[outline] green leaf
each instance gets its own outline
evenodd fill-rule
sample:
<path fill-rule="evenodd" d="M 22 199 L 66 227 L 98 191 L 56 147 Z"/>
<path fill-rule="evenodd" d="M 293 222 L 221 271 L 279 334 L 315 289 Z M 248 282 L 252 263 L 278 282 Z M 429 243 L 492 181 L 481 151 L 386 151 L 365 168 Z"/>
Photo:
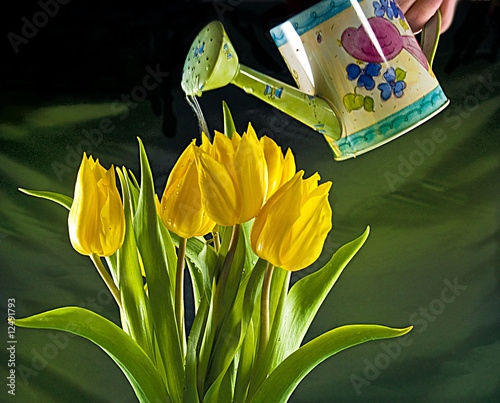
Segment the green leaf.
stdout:
<path fill-rule="evenodd" d="M 216 338 L 212 353 L 210 369 L 207 373 L 206 386 L 216 382 L 216 379 L 224 376 L 245 338 L 247 330 L 251 320 L 255 305 L 258 301 L 265 270 L 267 262 L 260 258 L 251 274 L 252 275 L 246 277 L 241 283 L 235 300 L 231 310 L 223 322 L 219 332 L 220 336 Z"/>
<path fill-rule="evenodd" d="M 208 308 L 206 324 L 202 332 L 203 338 L 198 356 L 197 388 L 201 400 L 203 398 L 206 391 L 205 386 L 205 379 L 214 341 L 215 332 L 213 315 L 214 307 L 213 300 L 214 302 L 215 284 L 213 284 L 211 294 L 207 294 L 209 308 Z"/>
<path fill-rule="evenodd" d="M 36 197 L 53 201 L 61 205 L 69 210 L 71 209 L 72 201 L 73 203 L 73 198 L 60 194 L 52 192 L 44 191 L 26 190 L 28 189 L 19 188 L 20 191 L 26 194 Z"/>
<path fill-rule="evenodd" d="M 171 402 L 161 377 L 151 361 L 138 344 L 120 328 L 105 318 L 88 310 L 77 307 L 66 307 L 49 311 L 23 319 L 16 319 L 16 325 L 21 327 L 63 330 L 83 337 L 98 345 L 113 359 L 122 370 L 132 386 L 140 402 Z"/>
<path fill-rule="evenodd" d="M 250 274 L 258 259 L 258 257 L 253 251 L 250 244 L 250 235 L 251 229 L 254 219 L 240 225 L 241 226 L 245 242 L 244 244 L 245 248 L 245 256 L 244 271 L 243 276 Z"/>
<path fill-rule="evenodd" d="M 186 357 L 186 387 L 184 391 L 184 401 L 187 403 L 199 403 L 200 401 L 197 388 L 198 382 L 197 378 L 199 353 L 201 348 L 202 336 L 205 330 L 207 322 L 209 310 L 209 302 L 206 293 L 202 298 L 191 328 L 187 344 Z"/>
<path fill-rule="evenodd" d="M 154 362 L 154 349 L 152 339 L 154 335 L 149 303 L 149 300 L 145 294 L 137 246 L 133 229 L 131 206 L 132 202 L 129 191 L 129 185 L 124 177 L 126 170 L 121 171 L 117 169 L 121 184 L 126 226 L 124 241 L 122 246 L 117 252 L 117 281 L 121 296 L 122 304 L 124 310 L 123 314 L 126 320 L 127 328 L 123 327 L 131 336 L 144 350 Z"/>
<path fill-rule="evenodd" d="M 273 272 L 271 283 L 269 309 L 270 329 L 274 328 L 273 327 L 275 318 L 276 318 L 276 326 L 280 326 L 281 322 L 281 315 L 280 313 L 284 305 L 289 288 L 289 284 L 291 276 L 291 272 L 280 268 L 275 268 Z"/>
<path fill-rule="evenodd" d="M 406 78 L 406 74 L 407 74 L 405 70 L 404 70 L 399 67 L 398 67 L 395 69 L 396 81 L 402 81 Z"/>
<path fill-rule="evenodd" d="M 124 167 L 122 167 L 122 171 L 127 184 L 130 197 L 131 208 L 132 216 L 134 216 L 136 211 L 139 197 L 140 189 L 139 185 L 138 185 L 135 177 L 132 172 Z"/>
<path fill-rule="evenodd" d="M 226 102 L 224 100 L 223 103 L 223 108 L 224 128 L 224 132 L 227 137 L 231 139 L 233 135 L 233 133 L 237 131 L 236 130 L 232 116 L 228 106 Z"/>
<path fill-rule="evenodd" d="M 366 96 L 365 95 L 364 102 L 364 110 L 368 112 L 373 112 L 374 110 L 374 101 L 372 97 Z"/>
<path fill-rule="evenodd" d="M 303 378 L 320 363 L 329 357 L 347 348 L 372 340 L 389 338 L 401 336 L 409 332 L 412 328 L 397 329 L 376 325 L 350 325 L 337 328 L 323 334 L 306 344 L 290 355 L 265 379 L 249 403 L 278 403 L 286 401 Z"/>
<path fill-rule="evenodd" d="M 348 93 L 350 94 L 346 94 L 343 98 L 343 102 L 348 111 L 348 112 L 352 112 L 354 110 L 358 110 L 362 108 L 363 108 L 364 102 L 364 97 L 360 95 L 358 95 L 354 93 Z"/>
<path fill-rule="evenodd" d="M 165 258 L 168 278 L 173 280 L 170 281 L 171 291 L 171 295 L 175 297 L 175 283 L 177 264 L 177 256 L 174 244 L 171 237 L 170 233 L 161 220 L 158 214 L 157 216 L 157 222 L 159 239 L 162 249 L 162 253 Z"/>
<path fill-rule="evenodd" d="M 248 327 L 247 332 L 242 344 L 240 353 L 236 383 L 234 391 L 234 402 L 244 402 L 247 394 L 254 361 L 255 351 L 255 342 L 253 322 L 251 321 Z"/>
<path fill-rule="evenodd" d="M 222 318 L 225 318 L 231 310 L 240 287 L 240 283 L 243 273 L 245 258 L 245 243 L 244 234 L 241 226 L 239 229 L 240 233 L 234 256 L 225 288 L 222 290 Z"/>
<path fill-rule="evenodd" d="M 239 342 L 239 335 L 235 336 L 226 329 L 224 331 L 224 324 L 230 313 L 239 307 L 235 304 L 235 299 L 240 289 L 240 282 L 243 272 L 245 252 L 243 232 L 240 225 L 235 226 L 222 231 L 222 241 L 219 256 L 218 266 L 221 267 L 220 274 L 217 279 L 214 295 L 213 310 L 213 320 L 215 325 L 214 344 L 213 351 L 211 352 L 206 374 L 205 387 L 207 388 L 218 379 L 219 382 L 222 382 L 225 370 L 232 360 L 226 361 L 227 344 L 232 345 Z M 234 340 L 229 340 L 229 338 L 234 338 Z M 219 386 L 214 386 L 217 390 Z M 236 240 L 236 244 L 232 243 Z"/>
<path fill-rule="evenodd" d="M 174 402 L 182 401 L 184 382 L 184 373 L 183 342 L 179 338 L 179 334 L 175 317 L 174 303 L 171 282 L 168 276 L 169 271 L 174 272 L 174 269 L 169 270 L 163 251 L 158 224 L 158 215 L 156 211 L 155 196 L 153 178 L 144 147 L 139 138 L 141 169 L 141 186 L 137 209 L 134 219 L 134 229 L 137 243 L 144 265 L 151 309 L 155 331 L 158 341 L 158 347 L 165 371 L 165 376 L 168 392 Z"/>
<path fill-rule="evenodd" d="M 401 26 L 404 30 L 408 30 L 410 29 L 408 25 L 405 20 L 404 20 L 401 18 L 399 18 L 399 21 Z"/>
<path fill-rule="evenodd" d="M 367 239 L 369 232 L 369 226 L 364 233 L 357 239 L 343 246 L 333 255 L 331 259 L 323 268 L 297 281 L 288 294 L 284 303 L 283 311 L 279 313 L 279 319 L 275 319 L 270 332 L 269 342 L 262 362 L 258 362 L 252 380 L 250 392 L 250 397 L 270 372 L 290 354 L 299 348 L 311 323 L 324 300 L 346 266 Z"/>

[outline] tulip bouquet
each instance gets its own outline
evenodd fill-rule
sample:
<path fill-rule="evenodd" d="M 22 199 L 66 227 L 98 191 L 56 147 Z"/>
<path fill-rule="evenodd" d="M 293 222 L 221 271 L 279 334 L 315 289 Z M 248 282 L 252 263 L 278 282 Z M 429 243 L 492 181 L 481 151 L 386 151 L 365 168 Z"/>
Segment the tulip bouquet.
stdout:
<path fill-rule="evenodd" d="M 284 155 L 280 147 L 268 137 L 258 139 L 251 125 L 241 137 L 236 131 L 228 107 L 224 104 L 224 134 L 216 131 L 213 143 L 204 135 L 200 146 L 194 140 L 180 156 L 169 176 L 161 200 L 156 196 L 152 174 L 143 143 L 139 140 L 141 174 L 139 183 L 126 167 L 116 170 L 120 182 L 121 196 L 116 185 L 115 169 L 105 170 L 98 161 L 84 154 L 76 182 L 74 198 L 50 192 L 21 190 L 31 195 L 52 200 L 67 208 L 70 241 L 77 252 L 89 256 L 115 299 L 120 312 L 121 327 L 92 311 L 78 307 L 59 308 L 16 321 L 17 326 L 63 330 L 87 338 L 102 348 L 123 371 L 141 402 L 285 402 L 303 378 L 320 362 L 344 349 L 370 340 L 401 336 L 412 328 L 396 329 L 378 325 L 348 325 L 335 328 L 301 346 L 305 334 L 322 303 L 344 268 L 367 239 L 368 229 L 357 239 L 340 248 L 326 265 L 289 286 L 291 273 L 311 265 L 319 256 L 331 227 L 332 213 L 328 198 L 331 183 L 321 183 L 318 173 L 304 179 L 304 171 L 297 171 L 291 149 Z M 184 273 L 187 269 L 191 279 L 195 316 L 188 333 L 185 323 Z"/>

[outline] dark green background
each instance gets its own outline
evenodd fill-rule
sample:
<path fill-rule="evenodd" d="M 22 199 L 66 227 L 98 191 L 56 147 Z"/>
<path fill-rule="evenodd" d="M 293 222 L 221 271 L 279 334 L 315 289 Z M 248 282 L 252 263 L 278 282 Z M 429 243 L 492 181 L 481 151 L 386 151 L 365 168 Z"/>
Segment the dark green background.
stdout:
<path fill-rule="evenodd" d="M 319 267 L 339 246 L 359 236 L 369 224 L 372 232 L 366 244 L 348 267 L 323 305 L 307 336 L 308 340 L 334 327 L 352 323 L 375 323 L 401 327 L 413 324 L 415 328 L 399 347 L 388 342 L 373 342 L 347 350 L 318 366 L 298 387 L 290 402 L 368 402 L 391 401 L 418 402 L 495 402 L 500 396 L 499 287 L 499 233 L 500 63 L 490 51 L 500 41 L 492 19 L 487 19 L 487 7 L 471 9 L 469 1 L 461 3 L 452 29 L 443 36 L 434 69 L 451 103 L 447 110 L 403 137 L 356 159 L 336 163 L 324 139 L 306 127 L 234 87 L 208 92 L 199 100 L 210 128 L 222 130 L 221 100 L 228 101 L 239 132 L 251 121 L 259 135 L 269 135 L 285 148 L 292 147 L 298 166 L 309 175 L 318 171 L 324 180 L 334 181 L 330 197 L 334 212 L 333 227 L 320 260 L 312 267 L 293 275 L 295 280 Z M 67 236 L 67 211 L 58 205 L 21 194 L 17 187 L 54 191 L 71 195 L 82 150 L 100 158 L 103 165 L 125 165 L 138 174 L 137 135 L 144 141 L 154 173 L 157 192 L 161 193 L 170 169 L 184 147 L 198 134 L 197 122 L 180 89 L 181 68 L 192 39 L 205 24 L 214 19 L 222 19 L 242 63 L 291 83 L 291 78 L 267 31 L 304 7 L 293 2 L 177 2 L 154 7 L 144 3 L 118 7 L 73 1 L 63 6 L 16 54 L 6 37 L 9 32 L 20 33 L 24 15 L 29 21 L 40 8 L 35 1 L 13 6 L 2 26 L 0 137 L 0 312 L 5 319 L 7 298 L 15 298 L 17 318 L 62 306 L 83 305 L 118 323 L 118 313 L 91 262 L 73 250 Z M 53 331 L 18 329 L 16 398 L 7 395 L 7 330 L 3 319 L 0 329 L 0 372 L 2 379 L 0 401 L 43 402 L 134 402 L 134 393 L 122 373 L 104 352 L 88 341 Z M 158 66 L 169 74 L 147 99 L 131 107 L 127 116 L 115 103 L 142 83 L 146 66 Z M 85 143 L 85 132 L 97 129 L 106 121 L 109 129 L 95 145 Z M 461 285 L 455 295 L 444 290 L 450 282 Z M 365 382 L 355 390 L 353 379 Z M 427 155 L 417 144 L 427 144 Z"/>

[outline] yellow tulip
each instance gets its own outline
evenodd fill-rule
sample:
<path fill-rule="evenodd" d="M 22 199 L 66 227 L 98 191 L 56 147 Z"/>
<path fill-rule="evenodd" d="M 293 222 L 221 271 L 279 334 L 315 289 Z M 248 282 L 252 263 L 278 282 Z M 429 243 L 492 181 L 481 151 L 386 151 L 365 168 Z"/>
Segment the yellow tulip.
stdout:
<path fill-rule="evenodd" d="M 162 221 L 168 229 L 183 238 L 189 238 L 195 236 L 201 236 L 206 234 L 214 228 L 215 224 L 207 215 L 202 206 L 201 199 L 201 195 L 198 178 L 198 173 L 195 161 L 195 146 L 192 142 L 182 154 L 176 163 L 169 176 L 161 201 L 159 208 L 159 214 Z"/>
<path fill-rule="evenodd" d="M 266 197 L 266 201 L 285 183 L 291 179 L 296 174 L 296 168 L 294 156 L 290 149 L 287 150 L 285 158 L 281 149 L 273 140 L 266 136 L 264 136 L 259 140 L 264 151 L 268 172 L 268 185 Z"/>
<path fill-rule="evenodd" d="M 212 146 L 205 139 L 203 145 L 196 149 L 196 159 L 199 175 L 199 180 L 202 197 L 202 204 L 208 216 L 218 224 L 228 226 L 244 223 L 255 217 L 259 212 L 265 200 L 267 189 L 267 167 L 264 152 L 250 123 L 247 130 L 242 136 L 235 132 L 232 139 L 217 131 Z"/>
<path fill-rule="evenodd" d="M 310 265 L 320 256 L 326 237 L 332 226 L 332 211 L 328 199 L 328 193 L 332 182 L 327 182 L 318 186 L 319 177 L 317 173 L 307 179 L 303 179 L 304 171 L 299 171 L 292 179 L 279 188 L 276 192 L 266 203 L 252 225 L 250 236 L 250 243 L 253 250 L 258 256 L 266 260 L 273 265 L 289 271 L 295 271 L 300 270 Z"/>
<path fill-rule="evenodd" d="M 108 171 L 100 165 L 98 159 L 94 162 L 92 156 L 87 157 L 85 153 L 79 170 L 75 187 L 74 198 L 70 211 L 68 219 L 69 234 L 71 242 L 75 250 L 84 255 L 110 256 L 120 248 L 124 240 L 125 228 L 125 220 L 123 206 L 116 184 L 116 179 L 113 165 Z"/>

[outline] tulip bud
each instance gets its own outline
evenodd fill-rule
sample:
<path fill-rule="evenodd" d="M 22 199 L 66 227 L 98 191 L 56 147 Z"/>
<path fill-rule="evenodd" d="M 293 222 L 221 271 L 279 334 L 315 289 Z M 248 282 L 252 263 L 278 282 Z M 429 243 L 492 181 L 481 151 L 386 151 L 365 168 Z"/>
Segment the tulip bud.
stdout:
<path fill-rule="evenodd" d="M 332 182 L 327 182 L 318 186 L 319 175 L 317 173 L 306 180 L 302 179 L 304 171 L 300 171 L 289 181 L 276 191 L 266 203 L 255 219 L 250 234 L 250 242 L 253 252 L 273 265 L 289 271 L 295 271 L 300 270 L 310 265 L 320 256 L 326 237 L 332 226 L 332 212 L 328 198 L 328 193 Z"/>
<path fill-rule="evenodd" d="M 92 156 L 88 157 L 84 154 L 76 181 L 74 196 L 68 219 L 69 234 L 71 242 L 75 250 L 84 255 L 95 254 L 99 256 L 109 256 L 115 253 L 123 243 L 125 231 L 125 220 L 123 206 L 116 184 L 116 179 L 113 165 L 108 171 L 100 165 L 98 159 L 94 162 Z"/>
<path fill-rule="evenodd" d="M 241 136 L 236 132 L 231 139 L 216 131 L 213 146 L 205 142 L 202 147 L 196 149 L 196 159 L 203 206 L 210 218 L 220 225 L 229 226 L 246 222 L 255 217 L 259 212 L 265 200 L 267 189 L 267 167 L 264 152 L 253 128 L 250 124 L 246 133 Z"/>
<path fill-rule="evenodd" d="M 195 161 L 194 149 L 196 147 L 192 142 L 179 158 L 169 176 L 162 198 L 159 208 L 159 214 L 164 225 L 171 231 L 183 238 L 189 238 L 195 236 L 201 236 L 206 234 L 214 228 L 215 224 L 207 215 L 202 207 L 201 194 L 198 178 L 198 173 Z"/>

